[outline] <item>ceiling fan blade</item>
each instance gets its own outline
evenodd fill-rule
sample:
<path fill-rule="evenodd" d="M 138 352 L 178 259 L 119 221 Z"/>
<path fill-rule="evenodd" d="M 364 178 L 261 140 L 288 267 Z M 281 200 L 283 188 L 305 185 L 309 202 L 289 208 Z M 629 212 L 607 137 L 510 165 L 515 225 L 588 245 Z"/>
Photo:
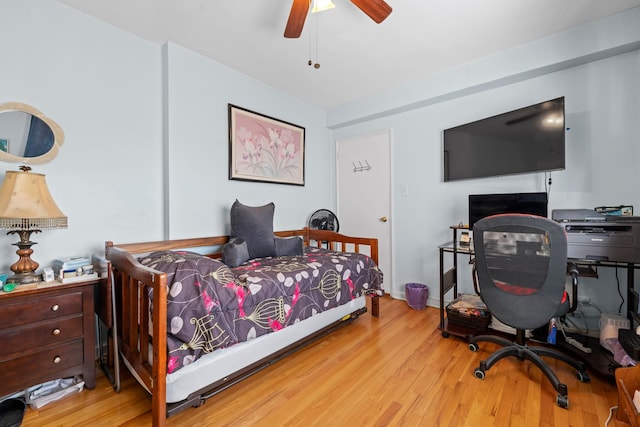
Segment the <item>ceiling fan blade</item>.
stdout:
<path fill-rule="evenodd" d="M 296 38 L 300 37 L 310 6 L 310 0 L 293 0 L 291 9 L 285 30 L 284 35 L 285 38 Z"/>
<path fill-rule="evenodd" d="M 386 19 L 392 11 L 392 9 L 385 1 L 381 0 L 351 0 L 351 2 L 359 8 L 373 20 L 377 23 L 380 23 Z"/>

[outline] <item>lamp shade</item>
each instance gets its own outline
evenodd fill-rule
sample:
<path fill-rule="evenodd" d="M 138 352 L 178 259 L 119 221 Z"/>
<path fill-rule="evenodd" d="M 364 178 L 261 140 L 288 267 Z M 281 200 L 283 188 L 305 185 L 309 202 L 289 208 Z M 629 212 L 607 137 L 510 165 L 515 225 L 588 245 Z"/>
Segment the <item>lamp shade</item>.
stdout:
<path fill-rule="evenodd" d="M 23 171 L 7 171 L 0 190 L 0 228 L 14 230 L 39 230 L 46 229 L 67 228 L 67 218 L 54 201 L 46 184 L 45 175 Z"/>

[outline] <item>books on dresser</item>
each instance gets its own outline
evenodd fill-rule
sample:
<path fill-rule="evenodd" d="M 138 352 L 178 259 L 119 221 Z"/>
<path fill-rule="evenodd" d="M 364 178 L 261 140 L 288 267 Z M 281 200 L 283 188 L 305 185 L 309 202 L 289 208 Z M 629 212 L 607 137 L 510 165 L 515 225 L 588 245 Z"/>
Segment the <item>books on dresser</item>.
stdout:
<path fill-rule="evenodd" d="M 53 261 L 53 269 L 57 279 L 63 283 L 74 283 L 94 279 L 98 277 L 89 258 L 80 256 L 78 257 L 70 257 L 60 258 Z"/>

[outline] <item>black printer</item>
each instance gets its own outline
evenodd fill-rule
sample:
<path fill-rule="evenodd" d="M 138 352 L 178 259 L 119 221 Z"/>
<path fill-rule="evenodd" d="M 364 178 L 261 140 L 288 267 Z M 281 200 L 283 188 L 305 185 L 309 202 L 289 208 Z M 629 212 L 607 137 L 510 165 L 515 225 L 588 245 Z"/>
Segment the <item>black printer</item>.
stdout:
<path fill-rule="evenodd" d="M 562 224 L 567 234 L 568 248 L 568 258 L 583 260 L 604 261 L 640 264 L 640 216 L 605 215 L 594 210 L 584 209 L 561 209 L 552 211 L 552 219 Z"/>

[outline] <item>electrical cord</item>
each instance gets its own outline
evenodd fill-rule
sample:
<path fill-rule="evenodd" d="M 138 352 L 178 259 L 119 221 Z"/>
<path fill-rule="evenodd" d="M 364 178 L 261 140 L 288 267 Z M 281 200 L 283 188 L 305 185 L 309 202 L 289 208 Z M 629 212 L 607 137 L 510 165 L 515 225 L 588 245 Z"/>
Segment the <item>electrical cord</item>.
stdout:
<path fill-rule="evenodd" d="M 577 330 L 579 334 L 584 335 L 588 335 L 589 331 L 590 331 L 588 327 L 585 319 L 581 312 L 580 313 L 580 317 L 583 321 L 585 325 L 584 329 L 576 323 L 573 319 L 574 316 L 567 316 L 564 318 L 564 322 L 568 324 L 567 326 L 571 327 Z M 577 311 L 573 313 L 574 315 L 579 312 L 577 312 Z"/>
<path fill-rule="evenodd" d="M 613 412 L 618 410 L 618 406 L 612 406 L 609 411 L 609 415 L 604 424 L 605 427 L 607 427 L 612 418 L 613 414 Z"/>
<path fill-rule="evenodd" d="M 602 315 L 602 310 L 594 303 L 590 301 L 586 301 L 584 302 L 579 302 L 579 306 L 581 307 L 580 313 L 583 318 L 598 318 Z M 591 307 L 597 311 L 598 312 L 594 315 L 586 315 L 583 311 L 586 307 Z"/>
<path fill-rule="evenodd" d="M 584 302 L 580 301 L 578 304 L 578 309 L 572 313 L 570 313 L 563 318 L 564 323 L 566 323 L 568 327 L 571 327 L 577 330 L 579 334 L 584 335 L 588 335 L 591 331 L 589 327 L 586 319 L 596 319 L 601 317 L 602 311 L 597 305 L 591 302 Z M 588 307 L 591 307 L 597 311 L 597 314 L 593 315 L 589 315 L 585 314 L 584 309 Z M 579 325 L 576 321 L 581 320 L 584 326 Z"/>
<path fill-rule="evenodd" d="M 619 270 L 618 266 L 616 266 L 615 271 L 615 275 L 617 283 L 617 287 L 618 293 L 621 299 L 621 302 L 619 308 L 618 313 L 621 313 L 623 304 L 624 304 L 625 300 L 625 299 L 620 289 L 620 282 L 618 274 L 618 270 Z"/>

